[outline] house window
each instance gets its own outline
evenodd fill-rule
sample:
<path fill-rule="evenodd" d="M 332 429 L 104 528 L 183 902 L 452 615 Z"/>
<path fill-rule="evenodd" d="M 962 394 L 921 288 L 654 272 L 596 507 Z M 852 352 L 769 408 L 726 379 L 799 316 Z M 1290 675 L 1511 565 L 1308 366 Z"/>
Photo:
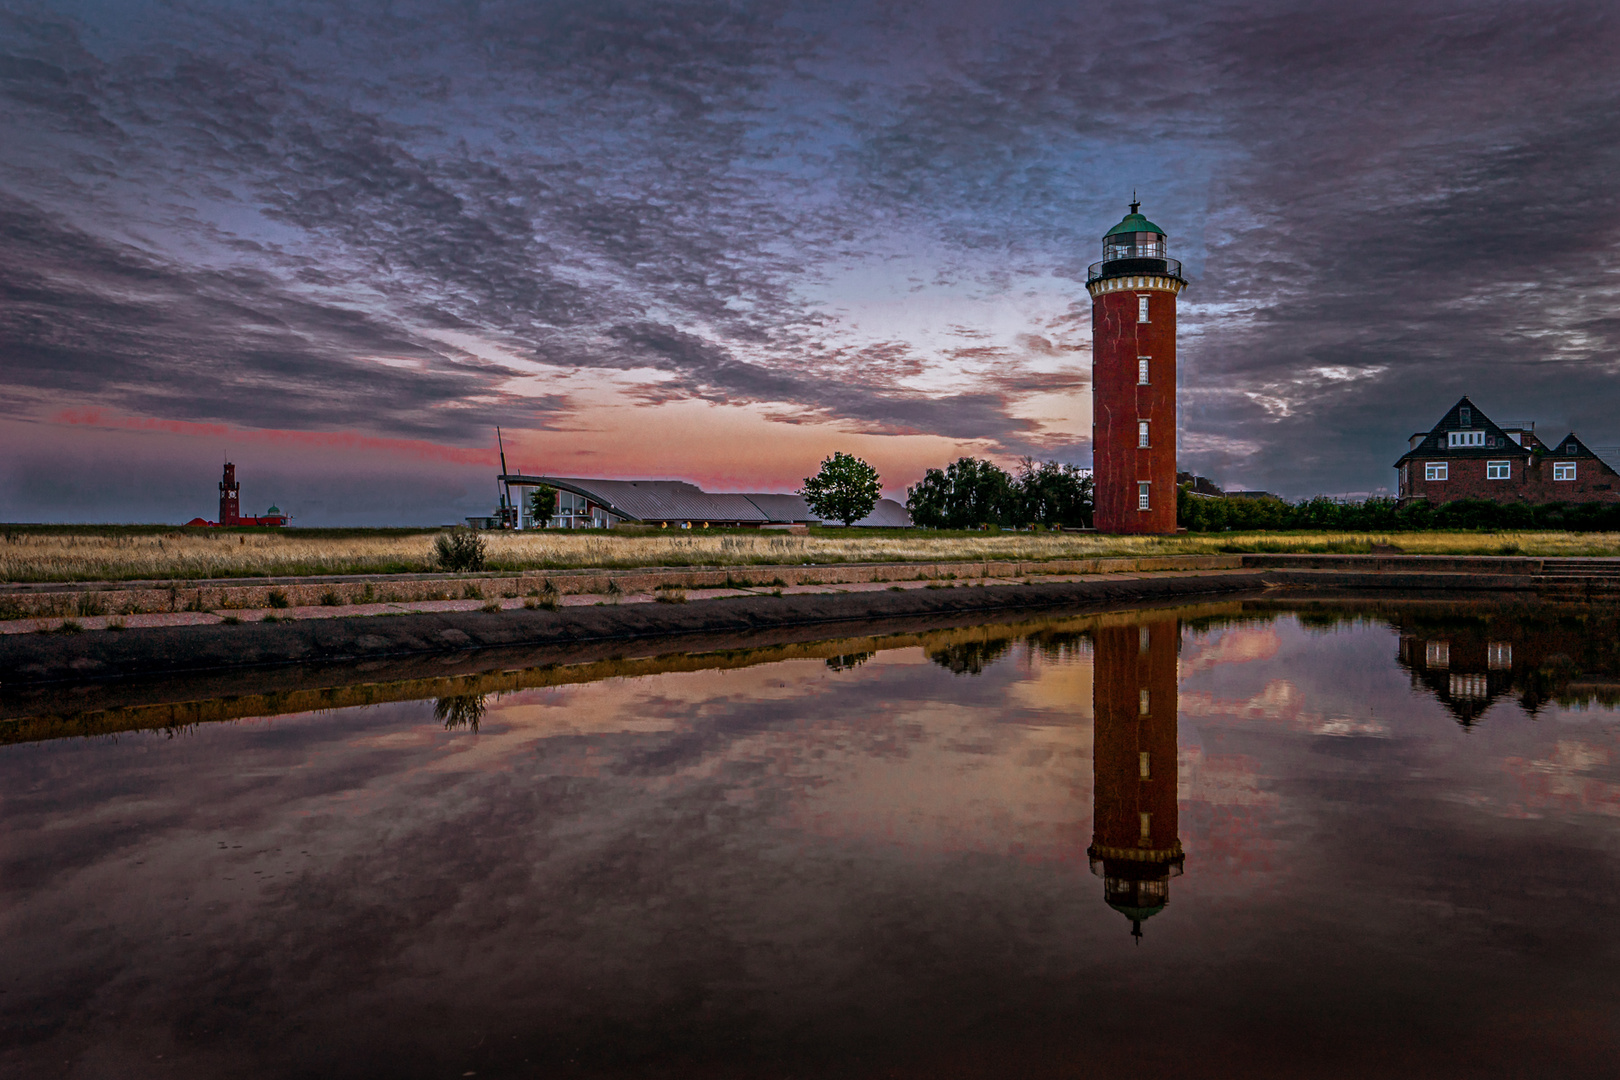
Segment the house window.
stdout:
<path fill-rule="evenodd" d="M 1138 379 L 1139 385 L 1149 385 L 1149 368 L 1150 358 L 1146 357 L 1139 357 L 1138 366 Z"/>
<path fill-rule="evenodd" d="M 1139 421 L 1138 428 L 1138 448 L 1146 448 L 1150 447 L 1149 434 L 1149 421 Z"/>
<path fill-rule="evenodd" d="M 1479 674 L 1460 674 L 1452 673 L 1449 679 L 1450 696 L 1456 699 L 1488 700 L 1490 695 L 1487 676 Z"/>
<path fill-rule="evenodd" d="M 1485 447 L 1485 433 L 1481 431 L 1450 431 L 1448 435 L 1448 447 Z"/>
<path fill-rule="evenodd" d="M 1141 511 L 1146 511 L 1150 509 L 1150 482 L 1139 482 L 1138 487 L 1138 509 Z"/>
<path fill-rule="evenodd" d="M 1425 663 L 1426 667 L 1444 669 L 1449 667 L 1449 642 L 1445 641 L 1426 641 Z"/>
<path fill-rule="evenodd" d="M 1491 480 L 1507 480 L 1511 478 L 1511 461 L 1488 461 L 1486 468 L 1486 479 Z"/>
<path fill-rule="evenodd" d="M 1149 316 L 1149 296 L 1138 294 L 1138 319 L 1139 323 L 1146 323 L 1150 321 Z"/>
<path fill-rule="evenodd" d="M 1553 468 L 1553 480 L 1558 481 L 1574 481 L 1577 477 L 1577 467 L 1575 462 L 1555 462 Z"/>
<path fill-rule="evenodd" d="M 1448 479 L 1448 462 L 1427 462 L 1425 466 L 1425 481 L 1444 481 Z"/>
<path fill-rule="evenodd" d="M 1464 406 L 1459 409 L 1459 426 L 1466 428 L 1471 426 L 1471 408 Z"/>
<path fill-rule="evenodd" d="M 1512 647 L 1510 642 L 1489 642 L 1488 647 L 1488 667 L 1492 670 L 1507 670 L 1511 668 L 1512 662 Z"/>

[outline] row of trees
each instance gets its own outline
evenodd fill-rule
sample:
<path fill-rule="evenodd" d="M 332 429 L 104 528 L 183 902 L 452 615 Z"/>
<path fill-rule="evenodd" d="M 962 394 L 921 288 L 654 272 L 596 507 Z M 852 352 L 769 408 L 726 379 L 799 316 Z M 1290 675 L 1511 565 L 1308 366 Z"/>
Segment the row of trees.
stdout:
<path fill-rule="evenodd" d="M 1045 526 L 1089 527 L 1092 520 L 1092 478 L 1075 466 L 1024 458 L 1015 476 L 987 460 L 964 457 L 942 469 L 930 469 L 919 483 L 907 489 L 907 507 L 916 525 L 935 528 L 966 529 L 989 525 L 1006 527 Z"/>
<path fill-rule="evenodd" d="M 1178 524 L 1193 532 L 1287 530 L 1392 532 L 1438 529 L 1507 530 L 1620 531 L 1620 503 L 1503 504 L 1485 500 L 1457 500 L 1437 505 L 1419 501 L 1402 508 L 1394 498 L 1374 498 L 1361 502 L 1341 502 L 1322 497 L 1289 503 L 1277 498 L 1206 498 L 1192 495 L 1184 485 L 1178 498 Z"/>

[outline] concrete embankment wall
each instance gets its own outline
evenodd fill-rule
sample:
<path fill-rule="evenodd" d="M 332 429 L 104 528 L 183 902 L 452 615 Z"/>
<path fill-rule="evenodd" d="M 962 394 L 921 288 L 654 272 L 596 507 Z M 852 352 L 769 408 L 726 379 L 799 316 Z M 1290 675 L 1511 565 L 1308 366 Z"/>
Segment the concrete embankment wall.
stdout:
<path fill-rule="evenodd" d="M 1014 560 L 728 566 L 724 567 L 544 570 L 516 573 L 351 575 L 187 581 L 40 583 L 0 585 L 0 618 L 266 608 L 272 606 L 309 606 L 335 601 L 344 604 L 459 599 L 467 596 L 506 597 L 536 595 L 549 587 L 562 594 L 601 594 L 645 592 L 661 587 L 710 588 L 738 585 L 749 586 L 839 584 L 924 580 L 971 581 L 1043 575 L 1081 575 L 1190 570 L 1242 569 L 1242 555 L 1071 559 L 1042 561 Z"/>
<path fill-rule="evenodd" d="M 0 698 L 9 704 L 26 688 L 302 664 L 351 664 L 417 655 L 504 649 L 508 665 L 511 652 L 601 642 L 667 639 L 672 652 L 692 637 L 722 635 L 741 640 L 790 627 L 829 627 L 881 620 L 932 618 L 945 615 L 987 616 L 1099 605 L 1147 604 L 1207 596 L 1261 591 L 1266 587 L 1261 573 L 1233 570 L 1224 573 L 997 584 L 978 587 L 731 597 L 686 604 L 626 604 L 535 610 L 421 612 L 387 617 L 316 619 L 283 622 L 154 627 L 117 633 L 21 634 L 0 637 Z"/>

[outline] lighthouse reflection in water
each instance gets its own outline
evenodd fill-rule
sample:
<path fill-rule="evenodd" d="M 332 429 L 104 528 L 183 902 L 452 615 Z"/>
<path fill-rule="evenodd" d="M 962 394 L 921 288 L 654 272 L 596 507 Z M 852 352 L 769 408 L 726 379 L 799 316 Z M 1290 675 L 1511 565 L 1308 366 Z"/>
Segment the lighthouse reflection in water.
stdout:
<path fill-rule="evenodd" d="M 1133 624 L 1099 627 L 1094 633 L 1094 835 L 1088 853 L 1092 872 L 1102 878 L 1106 903 L 1130 920 L 1132 935 L 1142 937 L 1142 922 L 1163 911 L 1169 901 L 1169 880 L 1183 872 L 1184 857 L 1178 833 L 1177 784 L 1177 696 L 1180 620 L 1167 617 Z"/>

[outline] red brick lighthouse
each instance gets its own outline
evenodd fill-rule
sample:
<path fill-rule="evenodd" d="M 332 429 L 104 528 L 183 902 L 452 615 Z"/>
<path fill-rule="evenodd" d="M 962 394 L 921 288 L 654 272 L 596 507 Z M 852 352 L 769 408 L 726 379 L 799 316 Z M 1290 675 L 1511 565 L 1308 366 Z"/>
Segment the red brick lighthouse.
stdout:
<path fill-rule="evenodd" d="M 1165 232 L 1139 213 L 1139 202 L 1132 202 L 1129 215 L 1104 235 L 1102 261 L 1090 265 L 1087 288 L 1093 299 L 1094 524 L 1099 532 L 1121 534 L 1169 534 L 1176 530 L 1176 301 L 1185 284 L 1179 261 L 1167 257 Z"/>

